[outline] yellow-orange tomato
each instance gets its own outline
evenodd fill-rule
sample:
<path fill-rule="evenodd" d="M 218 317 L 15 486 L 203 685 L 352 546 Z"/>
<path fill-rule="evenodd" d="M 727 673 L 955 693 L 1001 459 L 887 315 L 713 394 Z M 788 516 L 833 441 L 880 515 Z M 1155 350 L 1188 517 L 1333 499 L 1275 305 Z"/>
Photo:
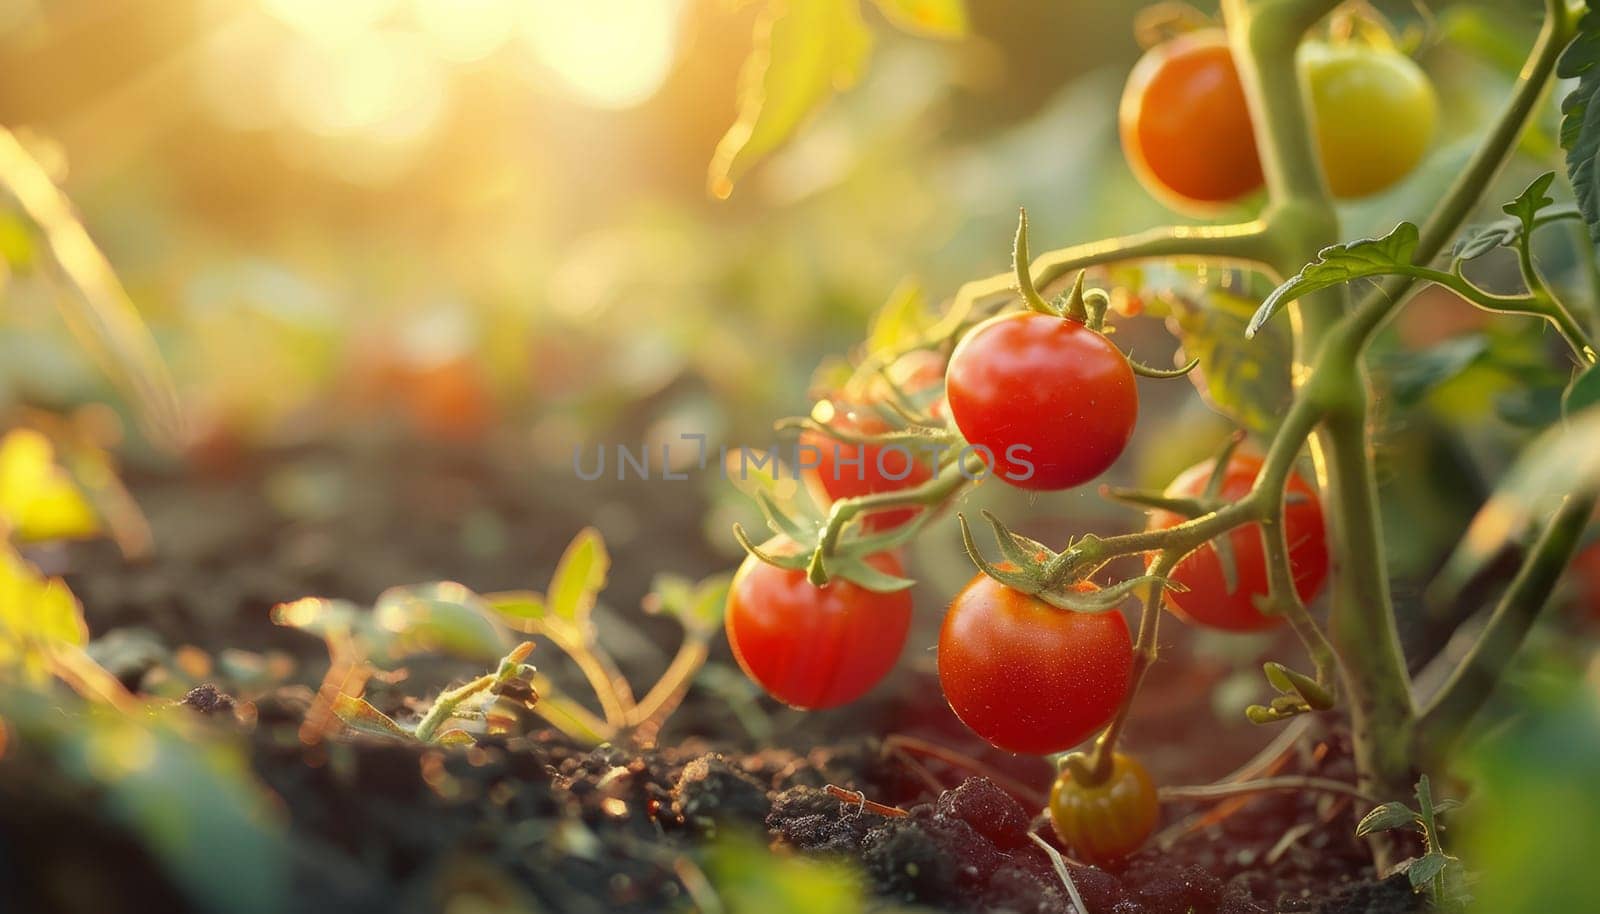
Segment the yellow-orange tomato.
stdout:
<path fill-rule="evenodd" d="M 1112 772 L 1104 783 L 1093 786 L 1080 785 L 1068 770 L 1062 770 L 1052 787 L 1049 802 L 1050 819 L 1058 836 L 1081 861 L 1099 865 L 1114 863 L 1136 852 L 1153 832 L 1159 820 L 1160 810 L 1156 787 L 1142 764 L 1130 756 L 1114 752 Z"/>
<path fill-rule="evenodd" d="M 1244 92 L 1224 33 L 1219 29 L 1207 29 L 1180 36 L 1150 49 L 1134 67 L 1124 90 L 1118 117 L 1125 156 L 1143 185 L 1155 196 L 1177 209 L 1205 213 L 1260 188 L 1263 176 Z"/>

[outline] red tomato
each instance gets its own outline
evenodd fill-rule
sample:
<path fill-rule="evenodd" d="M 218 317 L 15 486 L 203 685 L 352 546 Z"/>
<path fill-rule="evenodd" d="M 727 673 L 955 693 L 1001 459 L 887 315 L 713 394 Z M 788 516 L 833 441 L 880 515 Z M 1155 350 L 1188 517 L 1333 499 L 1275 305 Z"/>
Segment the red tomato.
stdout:
<path fill-rule="evenodd" d="M 951 358 L 945 382 L 949 409 L 959 430 L 1000 478 L 1022 489 L 1063 490 L 1095 478 L 1115 462 L 1132 434 L 1139 408 L 1135 376 L 1126 357 L 1103 335 L 1078 322 L 1033 312 L 999 315 L 975 327 L 960 341 Z"/>
<path fill-rule="evenodd" d="M 1246 100 L 1225 35 L 1221 30 L 1203 30 L 1172 39 L 1149 50 L 1132 70 L 1119 107 L 1119 124 L 1125 156 L 1142 184 L 1155 196 L 1179 209 L 1208 211 L 1258 189 L 1264 180 Z"/>
<path fill-rule="evenodd" d="M 949 704 L 964 724 L 995 746 L 1012 752 L 1042 754 L 1064 751 L 1083 741 L 1110 721 L 1129 691 L 1132 665 L 1132 643 L 1125 620 L 1119 612 L 1081 613 L 1055 608 L 1037 598 L 1008 588 L 980 572 L 954 599 L 942 625 L 937 658 L 940 681 Z M 1092 583 L 1079 586 L 1092 591 Z"/>
<path fill-rule="evenodd" d="M 1258 524 L 1248 524 L 1228 533 L 1236 572 L 1235 587 L 1229 588 L 1221 559 L 1211 542 L 1202 546 L 1178 564 L 1169 577 L 1188 588 L 1185 592 L 1166 591 L 1165 600 L 1170 610 L 1188 622 L 1230 631 L 1255 631 L 1280 625 L 1282 617 L 1264 615 L 1255 607 L 1255 598 L 1268 594 L 1267 571 Z M 1297 473 L 1290 473 L 1285 504 L 1285 530 L 1296 591 L 1304 603 L 1316 598 L 1325 580 L 1329 564 L 1323 516 L 1315 489 Z M 1260 456 L 1235 454 L 1229 462 L 1219 495 L 1232 502 L 1248 493 L 1263 465 Z M 1206 461 L 1185 471 L 1165 490 L 1169 496 L 1195 496 L 1205 491 L 1216 461 Z M 1150 529 L 1166 529 L 1186 519 L 1172 512 L 1158 511 L 1151 515 Z"/>
<path fill-rule="evenodd" d="M 1600 542 L 1593 542 L 1581 549 L 1572 559 L 1567 574 L 1573 585 L 1575 600 L 1582 615 L 1595 622 L 1600 622 Z"/>
<path fill-rule="evenodd" d="M 802 445 L 816 448 L 816 454 L 806 453 L 805 461 L 815 459 L 817 466 L 807 466 L 804 476 L 825 502 L 914 487 L 929 480 L 933 474 L 928 452 L 910 444 L 863 445 L 837 440 L 820 433 L 806 432 L 799 438 Z M 832 424 L 841 430 L 861 434 L 878 434 L 889 430 L 889 424 L 867 407 L 839 412 Z M 863 530 L 870 532 L 896 527 L 914 517 L 921 509 L 916 506 L 869 513 L 862 517 Z"/>
<path fill-rule="evenodd" d="M 771 695 L 786 704 L 803 709 L 823 709 L 845 704 L 862 696 L 889 672 L 898 658 L 910 627 L 912 600 L 909 592 L 876 593 L 839 578 L 820 589 L 810 584 L 803 571 L 783 570 L 748 555 L 733 578 L 724 622 L 729 643 L 742 670 Z M 882 552 L 867 559 L 878 570 L 898 576 L 904 572 L 894 555 Z M 778 538 L 763 548 L 776 552 L 794 548 L 792 544 Z"/>
<path fill-rule="evenodd" d="M 1107 781 L 1094 787 L 1078 784 L 1069 771 L 1062 771 L 1052 786 L 1049 803 L 1050 820 L 1058 836 L 1081 861 L 1098 865 L 1114 863 L 1138 850 L 1154 830 L 1159 820 L 1160 808 L 1156 787 L 1142 764 L 1132 757 L 1116 752 L 1113 756 L 1113 769 Z"/>

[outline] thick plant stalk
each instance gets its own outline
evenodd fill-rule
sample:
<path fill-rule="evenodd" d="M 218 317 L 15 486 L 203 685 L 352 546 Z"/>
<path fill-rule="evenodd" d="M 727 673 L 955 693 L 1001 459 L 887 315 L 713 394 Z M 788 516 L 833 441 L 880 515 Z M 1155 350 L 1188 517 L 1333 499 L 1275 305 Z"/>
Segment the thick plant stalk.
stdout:
<path fill-rule="evenodd" d="M 1313 441 L 1327 500 L 1333 587 L 1330 637 L 1342 668 L 1363 789 L 1382 797 L 1403 797 L 1412 779 L 1408 749 L 1413 713 L 1408 677 L 1392 610 L 1376 501 L 1376 487 L 1366 436 L 1368 397 L 1365 374 L 1356 351 L 1337 359 L 1318 358 L 1348 304 L 1342 287 L 1305 297 L 1291 312 L 1294 322 L 1297 395 L 1319 403 L 1325 418 Z M 1270 200 L 1269 212 L 1294 218 L 1269 218 L 1275 225 L 1276 270 L 1285 276 L 1314 259 L 1320 249 L 1339 240 L 1339 225 L 1312 145 L 1310 121 L 1295 61 L 1295 50 L 1304 32 L 1336 4 L 1312 2 L 1229 0 L 1223 7 L 1244 89 L 1252 108 Z"/>

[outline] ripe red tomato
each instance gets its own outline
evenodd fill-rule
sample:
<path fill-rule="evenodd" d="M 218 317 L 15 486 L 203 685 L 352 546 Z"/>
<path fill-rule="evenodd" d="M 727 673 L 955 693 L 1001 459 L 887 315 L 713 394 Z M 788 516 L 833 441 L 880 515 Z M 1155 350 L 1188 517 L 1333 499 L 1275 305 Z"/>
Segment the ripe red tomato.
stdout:
<path fill-rule="evenodd" d="M 1581 549 L 1573 558 L 1567 571 L 1568 579 L 1572 584 L 1575 602 L 1580 613 L 1589 620 L 1600 623 L 1600 542 L 1593 542 Z"/>
<path fill-rule="evenodd" d="M 1081 613 L 1058 609 L 979 573 L 954 599 L 942 625 L 937 656 L 939 678 L 948 703 L 964 724 L 995 746 L 1013 752 L 1039 754 L 1063 751 L 1076 745 L 1108 723 L 1129 692 L 1132 663 L 1132 644 L 1127 625 L 1120 612 Z"/>
<path fill-rule="evenodd" d="M 1078 322 L 1033 312 L 999 315 L 975 327 L 960 341 L 951 358 L 945 382 L 948 405 L 957 427 L 993 471 L 1012 485 L 1031 490 L 1056 490 L 1076 486 L 1099 475 L 1119 457 L 1132 433 L 1139 409 L 1135 375 L 1126 357 L 1103 335 Z"/>
<path fill-rule="evenodd" d="M 733 578 L 726 609 L 725 628 L 734 656 L 745 673 L 776 699 L 801 709 L 823 709 L 845 704 L 862 696 L 889 672 L 898 658 L 910 627 L 912 600 L 909 592 L 875 593 L 840 578 L 819 589 L 808 582 L 803 571 L 783 570 L 748 555 Z M 867 560 L 876 569 L 899 577 L 903 572 L 900 562 L 890 553 L 878 553 Z M 763 547 L 771 553 L 794 549 L 787 540 L 775 539 Z"/>
<path fill-rule="evenodd" d="M 1208 29 L 1177 37 L 1150 49 L 1136 64 L 1125 87 L 1119 111 L 1119 124 L 1124 152 L 1138 179 L 1152 194 L 1178 209 L 1207 212 L 1255 190 L 1263 185 L 1263 175 L 1244 93 L 1224 32 Z"/>
<path fill-rule="evenodd" d="M 1066 769 L 1059 774 L 1051 789 L 1049 807 L 1052 824 L 1060 840 L 1073 850 L 1074 856 L 1085 862 L 1098 865 L 1114 863 L 1138 850 L 1154 830 L 1159 820 L 1160 808 L 1156 787 L 1142 764 L 1130 756 L 1115 751 L 1111 775 L 1103 784 L 1088 786 L 1080 785 Z"/>
<path fill-rule="evenodd" d="M 1255 606 L 1255 597 L 1268 594 L 1266 563 L 1258 524 L 1248 524 L 1228 532 L 1236 578 L 1230 589 L 1222 561 L 1211 542 L 1202 546 L 1177 565 L 1169 577 L 1188 588 L 1185 592 L 1167 591 L 1164 598 L 1169 609 L 1188 622 L 1230 631 L 1255 631 L 1273 627 L 1283 622 L 1281 617 L 1264 615 Z M 1329 563 L 1323 516 L 1315 489 L 1297 473 L 1290 473 L 1285 506 L 1285 530 L 1296 591 L 1304 603 L 1316 598 L 1325 580 Z M 1226 500 L 1235 500 L 1247 494 L 1261 469 L 1261 457 L 1236 453 L 1230 460 L 1219 494 Z M 1195 496 L 1205 491 L 1216 461 L 1205 461 L 1180 474 L 1165 492 L 1171 496 Z M 1172 512 L 1158 511 L 1151 515 L 1150 529 L 1166 529 L 1186 519 Z"/>
<path fill-rule="evenodd" d="M 807 432 L 800 437 L 801 445 L 815 448 L 815 466 L 806 465 L 805 478 L 824 502 L 914 487 L 929 480 L 933 473 L 928 453 L 909 444 L 863 445 L 838 440 L 821 433 Z M 889 424 L 867 407 L 839 411 L 832 423 L 838 429 L 859 434 L 878 434 L 889 430 Z M 918 506 L 873 512 L 862 516 L 862 528 L 868 532 L 890 529 L 909 521 L 920 511 Z"/>

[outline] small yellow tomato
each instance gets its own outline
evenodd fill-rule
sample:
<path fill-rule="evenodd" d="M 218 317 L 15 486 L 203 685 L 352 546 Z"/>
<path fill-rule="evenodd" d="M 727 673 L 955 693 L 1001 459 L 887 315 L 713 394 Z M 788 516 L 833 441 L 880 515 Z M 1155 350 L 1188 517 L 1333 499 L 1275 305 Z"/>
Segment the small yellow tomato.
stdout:
<path fill-rule="evenodd" d="M 1300 46 L 1298 64 L 1309 96 L 1322 166 L 1332 193 L 1341 198 L 1363 197 L 1384 190 L 1410 173 L 1424 158 L 1434 138 L 1438 119 L 1438 101 L 1430 79 L 1412 59 L 1396 51 L 1355 44 L 1336 45 L 1313 41 Z"/>
<path fill-rule="evenodd" d="M 1105 783 L 1087 787 L 1077 782 L 1069 770 L 1062 770 L 1052 787 L 1049 802 L 1050 817 L 1058 837 L 1084 862 L 1099 865 L 1116 862 L 1138 850 L 1153 832 L 1159 820 L 1160 810 L 1156 787 L 1142 764 L 1130 756 L 1114 752 L 1112 771 Z"/>

